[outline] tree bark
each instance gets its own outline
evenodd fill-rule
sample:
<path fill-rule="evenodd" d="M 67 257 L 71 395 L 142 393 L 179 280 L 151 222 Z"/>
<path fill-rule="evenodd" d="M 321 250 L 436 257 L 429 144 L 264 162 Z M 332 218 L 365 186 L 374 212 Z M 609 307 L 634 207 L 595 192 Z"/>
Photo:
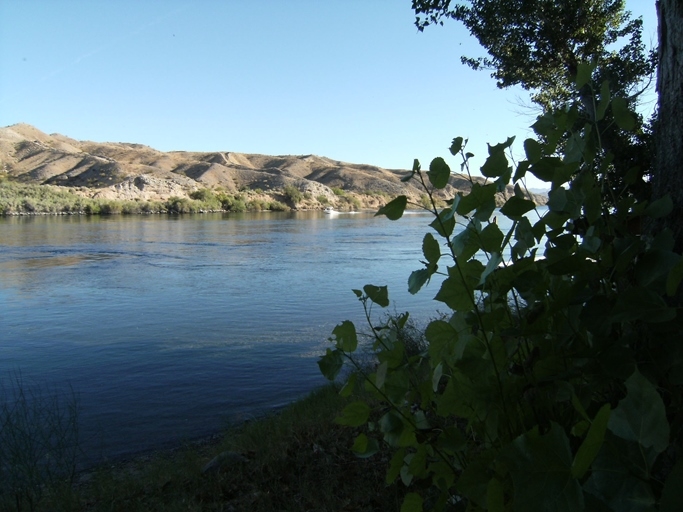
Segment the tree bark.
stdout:
<path fill-rule="evenodd" d="M 683 0 L 658 0 L 657 5 L 659 27 L 658 31 L 659 45 L 659 59 L 657 80 L 658 102 L 658 118 L 655 135 L 656 143 L 656 161 L 653 179 L 653 198 L 658 198 L 670 193 L 674 206 L 672 214 L 658 223 L 657 229 L 667 227 L 673 231 L 677 252 L 683 251 L 683 66 Z"/>

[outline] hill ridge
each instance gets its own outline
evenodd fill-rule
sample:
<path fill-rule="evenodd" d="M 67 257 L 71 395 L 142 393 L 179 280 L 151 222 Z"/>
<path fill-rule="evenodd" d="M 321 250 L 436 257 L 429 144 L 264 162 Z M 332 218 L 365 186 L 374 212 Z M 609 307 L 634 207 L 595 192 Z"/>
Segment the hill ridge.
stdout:
<path fill-rule="evenodd" d="M 69 187 L 88 197 L 110 199 L 166 200 L 172 197 L 185 197 L 202 188 L 219 189 L 231 194 L 248 189 L 278 194 L 287 186 L 294 186 L 309 199 L 326 197 L 325 201 L 311 200 L 305 207 L 321 207 L 325 204 L 335 204 L 340 189 L 358 197 L 362 206 L 372 208 L 380 206 L 395 196 L 405 193 L 413 202 L 419 202 L 424 193 L 412 184 L 399 181 L 410 171 L 384 168 L 367 164 L 354 164 L 316 155 L 269 155 L 222 151 L 203 152 L 177 151 L 164 152 L 138 143 L 80 141 L 58 133 L 48 134 L 29 124 L 21 123 L 0 128 L 0 170 L 13 179 L 26 183 Z M 441 198 L 451 197 L 459 191 L 469 191 L 470 183 L 464 175 L 453 174 L 446 189 L 438 192 Z M 546 199 L 532 193 L 531 198 L 541 205 Z M 510 186 L 499 200 L 514 194 Z"/>

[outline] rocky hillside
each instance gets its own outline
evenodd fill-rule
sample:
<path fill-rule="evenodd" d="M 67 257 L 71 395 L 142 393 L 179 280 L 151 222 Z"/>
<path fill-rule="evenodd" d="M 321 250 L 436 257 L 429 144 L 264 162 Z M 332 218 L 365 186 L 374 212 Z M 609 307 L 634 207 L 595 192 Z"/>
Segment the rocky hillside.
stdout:
<path fill-rule="evenodd" d="M 0 171 L 19 182 L 66 187 L 90 198 L 133 200 L 165 200 L 171 197 L 187 197 L 190 193 L 205 188 L 234 193 L 248 189 L 278 194 L 287 186 L 294 186 L 309 198 L 325 197 L 334 205 L 340 189 L 358 198 L 362 206 L 374 208 L 400 194 L 405 194 L 415 201 L 419 201 L 422 193 L 417 187 L 399 181 L 408 171 L 386 169 L 369 165 L 352 164 L 314 155 L 272 156 L 231 152 L 162 152 L 144 145 L 128 143 L 103 143 L 75 140 L 59 134 L 48 135 L 28 124 L 17 124 L 0 129 Z M 453 174 L 448 187 L 443 192 L 443 197 L 452 197 L 458 190 L 467 191 L 471 186 L 464 175 Z M 545 203 L 545 197 L 532 194 L 532 198 L 539 204 Z M 313 199 L 309 207 L 323 206 Z M 512 187 L 505 194 L 513 194 Z"/>

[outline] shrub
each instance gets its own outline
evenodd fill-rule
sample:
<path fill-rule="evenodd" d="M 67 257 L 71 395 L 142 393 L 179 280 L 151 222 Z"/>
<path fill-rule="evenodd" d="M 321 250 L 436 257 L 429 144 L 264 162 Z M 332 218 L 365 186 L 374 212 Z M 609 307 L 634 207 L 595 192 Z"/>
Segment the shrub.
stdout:
<path fill-rule="evenodd" d="M 252 200 L 247 203 L 247 210 L 252 211 L 263 211 L 268 209 L 268 203 L 262 200 Z"/>
<path fill-rule="evenodd" d="M 170 213 L 180 214 L 185 213 L 192 213 L 197 211 L 196 205 L 188 198 L 182 198 L 174 196 L 168 199 L 165 203 L 165 209 Z"/>
<path fill-rule="evenodd" d="M 283 188 L 283 193 L 289 200 L 293 205 L 295 205 L 303 200 L 304 196 L 300 190 L 296 187 L 292 185 L 288 185 Z"/>
<path fill-rule="evenodd" d="M 609 92 L 603 89 L 598 97 L 598 120 L 581 119 L 577 106 L 543 116 L 533 127 L 539 137 L 523 142 L 527 158 L 512 169 L 508 153 L 515 138 L 489 148 L 489 155 L 481 170 L 491 182 L 473 185 L 470 194 L 457 196 L 439 212 L 432 192 L 446 187 L 451 172 L 448 164 L 438 156 L 424 173 L 417 162 L 407 180 L 415 180 L 427 195 L 435 216 L 423 240 L 424 267 L 413 272 L 408 279 L 409 292 L 416 293 L 439 272 L 445 276 L 434 299 L 450 310 L 447 318 L 430 321 L 426 328 L 427 350 L 413 353 L 399 334 L 409 319 L 408 312 L 379 324 L 371 320 L 371 306 L 389 306 L 387 287 L 370 285 L 354 291 L 364 307 L 378 363 L 368 372 L 357 363 L 358 336 L 354 323 L 345 320 L 332 331 L 334 345 L 318 362 L 323 374 L 334 380 L 346 361 L 356 368 L 340 392 L 349 397 L 361 383 L 381 405 L 373 410 L 371 401 L 357 400 L 346 407 L 337 422 L 360 429 L 352 448 L 360 457 L 371 457 L 383 442 L 394 450 L 387 472 L 388 484 L 399 478 L 414 490 L 405 497 L 404 509 L 421 510 L 424 505 L 440 510 L 457 504 L 460 510 L 520 510 L 539 512 L 550 510 L 678 510 L 683 458 L 680 451 L 683 444 L 683 361 L 680 341 L 683 337 L 680 306 L 683 257 L 673 251 L 674 239 L 670 231 L 649 234 L 633 228 L 667 215 L 674 206 L 669 196 L 649 203 L 626 194 L 615 198 L 614 207 L 603 208 L 601 188 L 613 156 L 601 148 L 598 122 L 610 106 Z M 527 171 L 551 185 L 547 211 L 538 211 L 522 189 Z M 508 218 L 513 227 L 503 233 L 494 216 L 496 194 L 514 178 L 516 192 L 496 213 Z M 400 195 L 378 211 L 393 221 L 403 216 L 408 197 Z M 621 98 L 610 103 L 621 130 L 633 124 Z M 464 151 L 466 142 L 458 136 L 449 148 L 466 169 L 471 154 Z M 570 141 L 565 152 L 556 152 L 559 138 Z M 419 492 L 419 482 L 431 484 L 430 490 Z"/>
<path fill-rule="evenodd" d="M 345 191 L 343 189 L 336 187 L 332 187 L 331 189 L 334 194 L 338 196 L 343 196 L 345 195 Z"/>
<path fill-rule="evenodd" d="M 269 203 L 268 209 L 272 211 L 288 211 L 291 209 L 286 205 L 278 201 L 273 201 Z"/>
<path fill-rule="evenodd" d="M 318 202 L 324 205 L 328 204 L 329 202 L 327 196 L 320 194 L 322 195 L 317 196 L 317 198 Z"/>
<path fill-rule="evenodd" d="M 211 202 L 216 200 L 216 196 L 213 191 L 207 188 L 203 188 L 192 192 L 189 195 L 190 198 L 195 200 L 207 202 Z"/>

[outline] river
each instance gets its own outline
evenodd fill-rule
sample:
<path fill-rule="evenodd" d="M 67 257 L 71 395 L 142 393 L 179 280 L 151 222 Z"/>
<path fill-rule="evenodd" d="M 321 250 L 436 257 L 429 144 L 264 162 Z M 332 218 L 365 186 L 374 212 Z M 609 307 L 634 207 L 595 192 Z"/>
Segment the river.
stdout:
<path fill-rule="evenodd" d="M 72 387 L 80 403 L 81 441 L 91 457 L 118 457 L 205 435 L 281 407 L 325 382 L 316 364 L 335 325 L 348 318 L 362 327 L 363 309 L 351 290 L 367 284 L 389 285 L 390 312 L 410 310 L 421 321 L 433 316 L 440 305 L 431 299 L 439 289 L 435 282 L 414 297 L 406 291 L 409 272 L 421 267 L 421 241 L 432 217 L 422 214 L 408 214 L 396 223 L 369 213 L 326 215 L 321 212 L 264 213 L 167 216 L 41 216 L 0 218 L 0 379 L 20 372 L 25 384 L 58 391 Z"/>

